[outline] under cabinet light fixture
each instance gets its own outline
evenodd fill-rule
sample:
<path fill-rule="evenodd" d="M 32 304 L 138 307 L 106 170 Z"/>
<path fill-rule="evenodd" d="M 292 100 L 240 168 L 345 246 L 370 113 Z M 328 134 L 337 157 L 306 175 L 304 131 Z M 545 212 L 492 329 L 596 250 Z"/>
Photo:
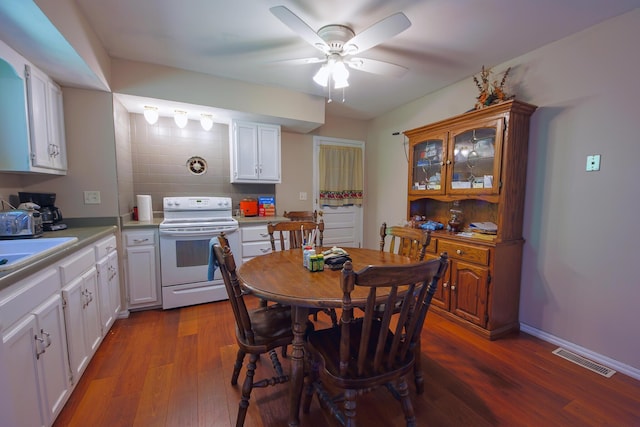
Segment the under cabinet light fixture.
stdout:
<path fill-rule="evenodd" d="M 176 124 L 179 128 L 183 128 L 187 125 L 188 119 L 187 112 L 183 110 L 175 110 L 174 113 L 174 119 Z"/>
<path fill-rule="evenodd" d="M 159 116 L 158 109 L 157 107 L 149 106 L 144 106 L 144 115 L 145 119 L 148 123 L 152 125 L 156 123 L 158 120 Z"/>
<path fill-rule="evenodd" d="M 201 113 L 200 123 L 202 127 L 205 131 L 208 131 L 212 129 L 213 123 L 213 116 L 210 114 Z"/>

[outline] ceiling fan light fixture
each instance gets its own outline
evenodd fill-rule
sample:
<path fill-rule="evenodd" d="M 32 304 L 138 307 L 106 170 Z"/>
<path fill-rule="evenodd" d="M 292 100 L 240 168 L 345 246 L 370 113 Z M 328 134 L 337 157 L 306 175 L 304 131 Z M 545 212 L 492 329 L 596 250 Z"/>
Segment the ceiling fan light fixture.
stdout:
<path fill-rule="evenodd" d="M 151 125 L 155 124 L 158 120 L 159 116 L 158 108 L 157 107 L 149 106 L 144 106 L 144 112 L 143 112 L 146 122 Z"/>
<path fill-rule="evenodd" d="M 329 80 L 329 79 L 331 72 L 327 64 L 325 64 L 321 66 L 321 67 L 315 75 L 314 74 L 313 80 L 319 85 L 323 87 L 327 87 Z"/>
<path fill-rule="evenodd" d="M 346 67 L 343 61 L 337 61 L 334 65 L 332 72 L 332 76 L 334 83 L 334 88 L 339 89 L 344 88 L 349 86 L 348 80 L 349 72 Z"/>
<path fill-rule="evenodd" d="M 211 130 L 213 125 L 213 116 L 210 114 L 201 113 L 200 123 L 201 125 L 204 130 L 207 131 Z"/>
<path fill-rule="evenodd" d="M 179 128 L 183 128 L 187 125 L 188 119 L 187 112 L 182 110 L 175 110 L 174 113 L 174 120 L 176 124 Z"/>
<path fill-rule="evenodd" d="M 345 88 L 349 86 L 348 80 L 346 78 L 344 79 L 338 79 L 334 74 L 334 89 L 340 89 Z"/>

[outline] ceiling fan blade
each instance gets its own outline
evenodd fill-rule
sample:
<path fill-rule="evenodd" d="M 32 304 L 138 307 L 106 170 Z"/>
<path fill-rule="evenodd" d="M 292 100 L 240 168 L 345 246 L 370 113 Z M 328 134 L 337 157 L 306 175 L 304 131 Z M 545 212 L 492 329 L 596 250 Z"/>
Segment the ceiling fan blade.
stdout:
<path fill-rule="evenodd" d="M 301 19 L 287 8 L 284 6 L 275 6 L 269 9 L 272 14 L 293 31 L 310 44 L 324 53 L 328 53 L 329 47 L 323 39 L 310 27 Z"/>
<path fill-rule="evenodd" d="M 344 61 L 350 68 L 370 73 L 394 77 L 401 77 L 409 70 L 402 66 L 395 64 L 382 61 L 365 58 L 352 58 Z"/>
<path fill-rule="evenodd" d="M 270 63 L 275 64 L 298 65 L 314 64 L 327 62 L 327 58 L 322 58 L 311 57 L 307 58 L 303 58 L 273 61 Z"/>
<path fill-rule="evenodd" d="M 347 54 L 353 54 L 360 53 L 377 45 L 393 37 L 410 27 L 411 23 L 404 13 L 398 12 L 372 25 L 345 43 L 344 50 Z"/>

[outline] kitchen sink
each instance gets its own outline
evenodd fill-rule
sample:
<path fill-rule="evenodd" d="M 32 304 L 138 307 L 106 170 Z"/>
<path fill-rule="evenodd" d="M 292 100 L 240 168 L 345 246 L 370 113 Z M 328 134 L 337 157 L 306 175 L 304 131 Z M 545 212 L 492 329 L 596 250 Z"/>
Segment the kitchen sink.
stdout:
<path fill-rule="evenodd" d="M 0 240 L 0 271 L 10 270 L 27 265 L 37 258 L 54 253 L 77 242 L 78 237 L 62 237 L 58 238 L 45 238 L 27 239 L 5 240 Z"/>

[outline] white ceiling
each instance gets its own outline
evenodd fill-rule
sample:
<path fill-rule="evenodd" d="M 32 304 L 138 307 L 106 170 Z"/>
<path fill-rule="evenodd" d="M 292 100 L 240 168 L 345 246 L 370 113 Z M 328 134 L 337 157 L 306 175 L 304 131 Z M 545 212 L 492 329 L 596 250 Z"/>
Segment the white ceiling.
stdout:
<path fill-rule="evenodd" d="M 283 4 L 315 30 L 330 23 L 350 26 L 357 34 L 376 22 L 400 10 L 413 22 L 409 29 L 379 45 L 368 50 L 361 56 L 402 65 L 410 70 L 401 78 L 385 77 L 352 70 L 345 103 L 340 103 L 341 93 L 327 107 L 327 114 L 362 119 L 370 119 L 415 99 L 478 73 L 482 65 L 493 66 L 640 6 L 640 0 L 355 0 L 348 1 L 328 0 L 319 1 L 284 0 L 188 0 L 75 0 L 110 56 L 180 68 L 243 81 L 287 88 L 324 97 L 327 90 L 313 83 L 312 78 L 319 64 L 294 65 L 278 63 L 278 61 L 318 56 L 320 52 L 308 44 L 269 12 L 270 7 Z M 59 73 L 57 80 L 64 84 L 65 74 Z"/>

